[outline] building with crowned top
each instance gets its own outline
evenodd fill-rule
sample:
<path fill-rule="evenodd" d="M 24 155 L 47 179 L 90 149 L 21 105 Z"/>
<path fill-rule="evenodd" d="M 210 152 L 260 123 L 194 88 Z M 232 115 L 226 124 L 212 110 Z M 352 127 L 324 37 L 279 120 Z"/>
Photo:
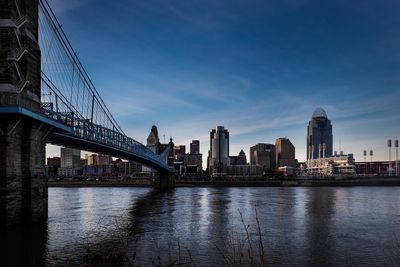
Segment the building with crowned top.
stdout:
<path fill-rule="evenodd" d="M 158 150 L 160 143 L 159 139 L 158 130 L 156 126 L 157 125 L 153 125 L 149 134 L 148 139 L 147 137 L 147 142 L 146 146 L 154 152 L 156 153 L 160 152 Z"/>
<path fill-rule="evenodd" d="M 307 129 L 307 148 L 306 146 L 307 154 L 307 160 L 312 159 L 316 159 L 330 157 L 333 155 L 333 141 L 332 128 L 331 121 L 329 120 L 325 110 L 319 107 L 312 113 L 312 118 L 309 122 Z"/>
<path fill-rule="evenodd" d="M 170 168 L 173 169 L 174 157 L 174 144 L 171 137 L 169 143 L 160 143 L 159 137 L 158 130 L 156 125 L 153 125 L 148 136 L 146 146 L 147 147 L 155 153 L 161 155 L 167 153 L 166 158 L 167 163 Z M 147 172 L 151 173 L 152 169 L 146 166 L 143 166 L 142 169 L 143 172 Z M 168 148 L 168 153 L 167 151 Z"/>

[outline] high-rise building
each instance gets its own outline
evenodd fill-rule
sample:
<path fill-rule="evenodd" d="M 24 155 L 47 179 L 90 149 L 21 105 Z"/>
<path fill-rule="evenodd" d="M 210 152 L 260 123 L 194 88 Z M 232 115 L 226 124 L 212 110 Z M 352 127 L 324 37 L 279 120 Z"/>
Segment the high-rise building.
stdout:
<path fill-rule="evenodd" d="M 77 168 L 82 167 L 81 164 L 81 159 L 80 157 L 81 151 L 77 149 L 67 148 L 62 147 L 61 150 L 61 168 Z"/>
<path fill-rule="evenodd" d="M 198 140 L 193 140 L 190 144 L 190 154 L 200 154 L 200 141 Z"/>
<path fill-rule="evenodd" d="M 150 133 L 147 139 L 147 144 L 145 145 L 153 151 L 153 152 L 158 153 L 158 147 L 160 142 L 159 139 L 158 131 L 156 126 L 154 124 L 151 129 Z"/>
<path fill-rule="evenodd" d="M 276 159 L 277 167 L 282 167 L 289 166 L 295 168 L 297 165 L 297 161 L 295 158 L 295 148 L 294 146 L 288 138 L 278 138 L 276 141 L 275 145 L 276 153 Z"/>
<path fill-rule="evenodd" d="M 182 156 L 186 154 L 186 146 L 184 145 L 175 145 L 174 148 L 174 161 L 182 161 Z"/>
<path fill-rule="evenodd" d="M 218 126 L 210 132 L 210 150 L 209 163 L 210 173 L 223 173 L 229 164 L 229 131 L 222 126 Z"/>
<path fill-rule="evenodd" d="M 272 144 L 258 143 L 250 148 L 250 165 L 256 165 L 261 166 L 264 170 L 269 171 L 274 170 L 276 169 L 276 165 L 275 146 Z"/>
<path fill-rule="evenodd" d="M 333 142 L 332 127 L 331 122 L 328 118 L 326 112 L 322 108 L 318 108 L 313 112 L 312 118 L 309 122 L 307 130 L 307 160 L 312 159 L 323 158 L 332 156 L 333 148 Z"/>
<path fill-rule="evenodd" d="M 67 148 L 62 147 L 61 150 L 61 166 L 62 167 L 58 168 L 57 172 L 59 176 L 69 176 L 71 177 L 78 174 L 78 173 L 82 171 L 84 165 L 81 159 L 81 151 L 77 149 Z"/>

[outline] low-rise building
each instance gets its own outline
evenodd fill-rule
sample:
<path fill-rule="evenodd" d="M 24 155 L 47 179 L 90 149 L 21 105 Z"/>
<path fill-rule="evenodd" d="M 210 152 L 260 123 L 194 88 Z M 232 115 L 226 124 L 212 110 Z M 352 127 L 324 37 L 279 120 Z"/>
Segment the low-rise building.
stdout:
<path fill-rule="evenodd" d="M 53 157 L 51 158 L 47 158 L 47 175 L 51 177 L 57 176 L 58 170 L 61 166 L 61 158 L 59 157 Z"/>

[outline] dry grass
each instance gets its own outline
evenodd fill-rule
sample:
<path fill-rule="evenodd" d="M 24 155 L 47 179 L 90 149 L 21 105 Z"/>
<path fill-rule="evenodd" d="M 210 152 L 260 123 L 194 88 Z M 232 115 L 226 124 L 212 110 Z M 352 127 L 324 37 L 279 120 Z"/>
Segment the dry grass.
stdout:
<path fill-rule="evenodd" d="M 260 266 L 264 267 L 268 266 L 265 250 L 257 208 L 255 206 L 255 225 L 251 225 L 246 223 L 240 210 L 238 210 L 243 228 L 243 232 L 232 232 L 227 240 L 226 247 L 223 249 L 217 246 L 216 248 L 223 258 L 225 262 L 226 266 Z"/>

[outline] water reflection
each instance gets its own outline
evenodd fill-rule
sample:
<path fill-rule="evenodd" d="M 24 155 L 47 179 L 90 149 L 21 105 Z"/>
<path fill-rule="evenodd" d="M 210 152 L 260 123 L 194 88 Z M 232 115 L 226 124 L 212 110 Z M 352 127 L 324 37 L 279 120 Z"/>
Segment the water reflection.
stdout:
<path fill-rule="evenodd" d="M 326 187 L 320 188 L 309 188 L 310 192 L 307 194 L 308 198 L 306 203 L 306 214 L 305 216 L 307 220 L 306 235 L 307 253 L 308 265 L 317 266 L 331 266 L 331 259 L 332 249 L 334 246 L 333 242 L 334 242 L 331 232 L 331 217 L 334 216 L 335 202 L 335 195 L 336 191 L 334 188 Z"/>
<path fill-rule="evenodd" d="M 230 236 L 235 233 L 243 234 L 244 230 L 239 211 L 242 213 L 244 222 L 251 225 L 250 231 L 252 236 L 256 235 L 255 220 L 255 207 L 257 207 L 261 230 L 269 263 L 281 266 L 336 266 L 351 265 L 374 266 L 400 266 L 400 187 L 372 187 L 330 188 L 282 187 L 280 188 L 179 188 L 167 193 L 159 194 L 144 188 L 49 188 L 49 217 L 47 225 L 20 226 L 0 229 L 2 262 L 6 266 L 81 265 L 88 244 L 106 244 L 113 241 L 121 233 L 128 234 L 129 256 L 136 252 L 136 265 L 147 266 L 159 255 L 164 261 L 175 256 L 178 250 L 178 241 L 182 251 L 188 249 L 196 265 L 204 266 L 226 265 L 217 248 L 229 250 L 228 241 Z"/>

